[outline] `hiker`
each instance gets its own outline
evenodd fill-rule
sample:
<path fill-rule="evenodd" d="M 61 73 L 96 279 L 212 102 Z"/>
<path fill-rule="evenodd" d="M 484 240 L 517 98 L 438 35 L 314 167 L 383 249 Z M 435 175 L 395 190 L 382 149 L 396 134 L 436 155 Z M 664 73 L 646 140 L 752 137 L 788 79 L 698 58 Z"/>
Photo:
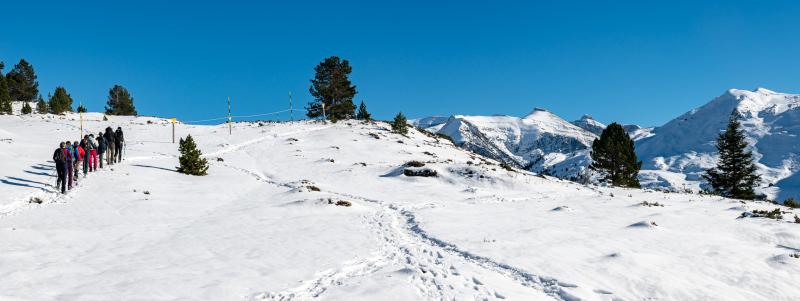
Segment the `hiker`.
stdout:
<path fill-rule="evenodd" d="M 61 193 L 66 193 L 66 161 L 72 159 L 64 156 L 64 151 L 66 148 L 65 142 L 61 142 L 59 146 L 55 151 L 53 155 L 53 159 L 57 173 L 56 190 L 58 190 L 59 184 L 61 187 Z"/>
<path fill-rule="evenodd" d="M 70 151 L 66 146 L 62 150 L 65 163 L 65 169 L 66 173 L 65 180 L 67 180 L 67 189 L 71 191 L 73 184 L 73 171 L 74 173 L 73 157 Z M 63 144 L 67 145 L 71 145 L 68 140 Z"/>
<path fill-rule="evenodd" d="M 81 146 L 78 141 L 75 141 L 72 146 L 71 151 L 73 158 L 73 165 L 75 166 L 74 171 L 74 178 L 77 183 L 79 173 L 79 169 L 78 166 L 85 164 L 85 151 Z M 84 176 L 86 176 L 86 172 L 84 168 Z"/>
<path fill-rule="evenodd" d="M 117 162 L 121 162 L 122 161 L 124 146 L 124 139 L 123 132 L 121 128 L 122 127 L 118 127 L 115 133 L 117 156 Z"/>
<path fill-rule="evenodd" d="M 107 127 L 105 131 L 104 138 L 106 139 L 107 147 L 108 147 L 107 152 L 107 164 L 109 165 L 113 165 L 115 157 L 115 140 L 113 131 L 111 127 Z"/>
<path fill-rule="evenodd" d="M 89 169 L 89 160 L 88 156 L 90 147 L 88 141 L 87 143 L 88 137 L 88 135 L 85 135 L 81 140 L 79 145 L 80 149 L 84 150 L 84 154 L 85 155 L 81 156 L 83 160 L 81 165 L 76 165 L 76 169 L 81 168 L 82 168 L 83 172 L 85 176 L 88 175 Z"/>
<path fill-rule="evenodd" d="M 89 158 L 89 168 L 91 172 L 92 172 L 96 171 L 98 163 L 96 162 L 98 161 L 97 154 L 97 146 L 94 141 L 94 135 L 90 134 L 88 138 L 89 152 L 88 154 Z"/>
<path fill-rule="evenodd" d="M 103 132 L 99 133 L 96 139 L 97 139 L 97 143 L 98 149 L 97 147 L 97 152 L 99 156 L 99 167 L 103 169 L 103 159 L 104 161 L 103 155 L 106 151 L 107 147 L 106 141 L 102 134 L 102 133 Z"/>

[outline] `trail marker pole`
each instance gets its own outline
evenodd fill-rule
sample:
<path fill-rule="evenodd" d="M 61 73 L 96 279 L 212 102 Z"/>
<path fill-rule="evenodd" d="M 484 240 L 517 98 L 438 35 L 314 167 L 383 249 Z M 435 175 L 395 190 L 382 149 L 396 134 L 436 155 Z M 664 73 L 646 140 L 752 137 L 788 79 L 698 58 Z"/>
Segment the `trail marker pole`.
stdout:
<path fill-rule="evenodd" d="M 290 122 L 293 122 L 293 110 L 292 95 L 291 91 L 289 91 L 288 96 L 289 96 L 290 110 Z"/>
<path fill-rule="evenodd" d="M 323 120 L 327 120 L 326 114 L 325 111 L 325 106 L 324 102 L 321 102 L 322 106 Z"/>
<path fill-rule="evenodd" d="M 228 119 L 229 131 L 229 135 L 232 135 L 232 122 L 231 111 L 230 98 L 228 95 L 228 102 L 227 100 L 228 106 Z"/>
<path fill-rule="evenodd" d="M 170 121 L 172 125 L 172 142 L 174 145 L 175 141 L 175 128 L 176 118 L 170 118 Z"/>

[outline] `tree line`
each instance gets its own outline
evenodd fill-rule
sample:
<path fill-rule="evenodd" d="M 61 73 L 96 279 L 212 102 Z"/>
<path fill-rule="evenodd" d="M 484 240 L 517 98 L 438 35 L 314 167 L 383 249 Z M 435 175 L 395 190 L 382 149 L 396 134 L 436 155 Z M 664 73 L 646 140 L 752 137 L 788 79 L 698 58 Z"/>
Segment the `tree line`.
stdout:
<path fill-rule="evenodd" d="M 73 99 L 64 86 L 57 86 L 52 93 L 48 93 L 46 102 L 40 93 L 38 80 L 33 65 L 22 58 L 8 73 L 2 74 L 5 64 L 0 60 L 0 114 L 12 114 L 12 102 L 22 102 L 22 114 L 31 114 L 35 111 L 30 105 L 31 101 L 36 103 L 36 113 L 43 114 L 49 113 L 54 114 L 61 114 L 65 112 L 73 112 Z M 120 85 L 114 85 L 109 91 L 105 111 L 107 115 L 138 115 L 134 105 L 134 99 L 126 88 Z M 77 112 L 86 112 L 86 108 L 82 105 L 77 107 Z"/>

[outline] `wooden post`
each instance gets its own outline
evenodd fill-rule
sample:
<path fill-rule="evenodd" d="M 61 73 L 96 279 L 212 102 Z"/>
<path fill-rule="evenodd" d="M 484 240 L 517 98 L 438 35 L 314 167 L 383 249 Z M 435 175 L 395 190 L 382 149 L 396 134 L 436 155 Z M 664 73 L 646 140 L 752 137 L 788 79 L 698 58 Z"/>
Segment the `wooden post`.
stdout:
<path fill-rule="evenodd" d="M 170 122 L 172 125 L 172 142 L 174 145 L 175 141 L 175 123 L 177 122 L 176 118 L 169 118 Z"/>
<path fill-rule="evenodd" d="M 228 119 L 229 131 L 229 135 L 232 135 L 232 120 L 230 106 L 230 97 L 228 97 Z"/>

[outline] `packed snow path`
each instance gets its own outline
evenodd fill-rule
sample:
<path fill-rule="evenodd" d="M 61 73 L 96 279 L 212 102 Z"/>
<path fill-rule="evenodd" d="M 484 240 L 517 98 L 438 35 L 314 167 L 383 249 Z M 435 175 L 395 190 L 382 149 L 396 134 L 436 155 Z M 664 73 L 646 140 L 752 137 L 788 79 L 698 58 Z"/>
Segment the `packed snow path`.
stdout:
<path fill-rule="evenodd" d="M 221 126 L 178 126 L 178 135 L 192 134 L 212 166 L 207 177 L 190 177 L 173 172 L 177 161 L 177 146 L 169 142 L 170 127 L 158 118 L 113 118 L 107 123 L 89 113 L 86 127 L 91 129 L 122 125 L 129 140 L 127 161 L 82 179 L 78 187 L 63 197 L 52 190 L 47 160 L 60 136 L 73 135 L 74 117 L 0 117 L 4 144 L 0 144 L 4 185 L 0 185 L 0 242 L 0 271 L 0 300 L 376 300 L 791 300 L 800 293 L 793 280 L 800 272 L 798 225 L 789 222 L 797 212 L 785 208 L 785 220 L 736 219 L 743 211 L 774 208 L 771 204 L 741 202 L 714 197 L 589 187 L 504 169 L 496 163 L 458 149 L 444 140 L 413 131 L 406 137 L 390 133 L 385 124 L 299 122 L 295 123 L 235 124 L 233 137 Z M 406 162 L 416 160 L 438 173 L 437 177 L 408 177 L 403 174 Z M 352 203 L 350 207 L 332 205 L 339 201 Z M 29 203 L 34 196 L 44 203 Z M 660 206 L 642 206 L 643 201 Z"/>

